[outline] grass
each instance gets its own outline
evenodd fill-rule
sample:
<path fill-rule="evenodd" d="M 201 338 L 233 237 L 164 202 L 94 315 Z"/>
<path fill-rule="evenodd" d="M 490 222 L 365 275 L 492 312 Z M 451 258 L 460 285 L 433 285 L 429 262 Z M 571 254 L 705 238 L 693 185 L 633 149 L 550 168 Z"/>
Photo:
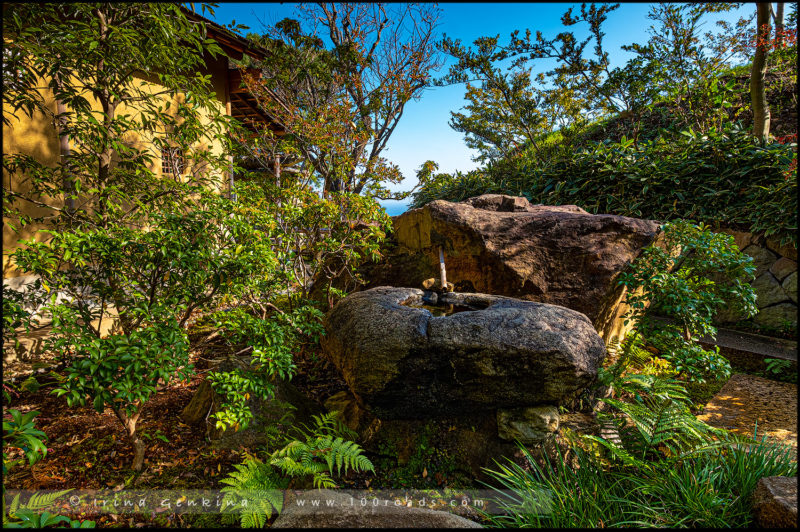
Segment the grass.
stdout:
<path fill-rule="evenodd" d="M 753 440 L 746 445 L 729 442 L 681 460 L 666 459 L 651 463 L 651 470 L 613 465 L 609 467 L 578 447 L 573 447 L 577 463 L 571 468 L 559 451 L 555 459 L 546 458 L 543 466 L 538 465 L 525 448 L 521 448 L 528 463 L 527 468 L 511 462 L 489 472 L 495 489 L 502 490 L 498 500 L 502 515 L 485 515 L 491 527 L 598 527 L 627 526 L 660 527 L 744 527 L 752 523 L 750 497 L 760 477 L 779 475 L 797 475 L 797 465 L 790 447 Z"/>

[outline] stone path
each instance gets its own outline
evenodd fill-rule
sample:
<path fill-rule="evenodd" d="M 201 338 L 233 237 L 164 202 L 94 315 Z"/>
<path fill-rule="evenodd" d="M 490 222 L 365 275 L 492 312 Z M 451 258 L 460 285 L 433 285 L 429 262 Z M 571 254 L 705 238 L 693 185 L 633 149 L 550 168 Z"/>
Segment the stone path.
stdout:
<path fill-rule="evenodd" d="M 758 440 L 766 434 L 768 441 L 775 441 L 791 445 L 797 450 L 797 422 L 798 392 L 796 384 L 785 383 L 745 374 L 735 374 L 707 404 L 702 414 L 697 417 L 712 426 L 726 429 L 741 435 L 752 436 L 757 423 Z"/>

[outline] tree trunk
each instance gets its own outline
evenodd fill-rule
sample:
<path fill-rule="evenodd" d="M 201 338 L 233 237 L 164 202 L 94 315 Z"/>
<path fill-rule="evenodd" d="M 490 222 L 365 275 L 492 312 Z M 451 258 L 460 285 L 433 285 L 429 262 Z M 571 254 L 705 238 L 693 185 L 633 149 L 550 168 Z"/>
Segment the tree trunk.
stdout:
<path fill-rule="evenodd" d="M 145 449 L 145 443 L 140 439 L 136 433 L 136 425 L 138 418 L 138 413 L 133 417 L 127 419 L 126 426 L 128 437 L 134 445 L 134 457 L 132 465 L 134 471 L 141 471 L 143 464 Z"/>
<path fill-rule="evenodd" d="M 145 443 L 140 439 L 136 433 L 136 426 L 141 412 L 137 412 L 131 416 L 126 415 L 123 410 L 112 408 L 115 414 L 124 427 L 128 438 L 134 446 L 134 457 L 132 467 L 136 472 L 141 471 L 143 464 L 145 449 Z"/>
<path fill-rule="evenodd" d="M 770 3 L 760 2 L 757 5 L 757 43 L 752 65 L 750 84 L 751 105 L 753 114 L 753 135 L 760 139 L 764 139 L 769 135 L 770 123 L 770 112 L 765 92 L 765 77 L 767 69 L 768 43 L 771 34 L 770 21 Z"/>
<path fill-rule="evenodd" d="M 132 466 L 135 472 L 141 471 L 143 466 L 144 455 L 145 449 L 145 444 L 140 438 L 136 437 L 133 441 L 135 452 L 134 458 Z"/>
<path fill-rule="evenodd" d="M 779 1 L 777 4 L 775 16 L 775 41 L 777 46 L 782 46 L 784 42 L 785 35 L 784 34 L 785 29 L 784 24 L 784 9 L 785 3 Z"/>
<path fill-rule="evenodd" d="M 68 214 L 72 215 L 75 210 L 75 200 L 73 196 L 75 188 L 73 180 L 74 178 L 70 164 L 71 151 L 69 137 L 65 131 L 66 119 L 63 118 L 58 121 L 58 129 L 60 153 L 64 170 L 62 186 L 65 198 L 64 205 Z M 63 101 L 57 98 L 56 101 L 58 115 L 64 115 L 67 110 Z M 60 77 L 54 77 L 55 84 L 60 89 L 62 88 Z"/>

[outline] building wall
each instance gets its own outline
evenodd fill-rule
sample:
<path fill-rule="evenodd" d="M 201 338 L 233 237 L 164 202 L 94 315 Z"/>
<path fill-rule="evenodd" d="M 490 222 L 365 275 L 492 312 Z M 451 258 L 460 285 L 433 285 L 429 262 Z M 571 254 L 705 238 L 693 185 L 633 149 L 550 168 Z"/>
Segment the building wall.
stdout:
<path fill-rule="evenodd" d="M 57 166 L 61 157 L 58 136 L 52 120 L 39 112 L 31 118 L 21 112 L 11 119 L 10 125 L 3 125 L 3 155 L 20 153 L 32 156 L 39 162 L 51 167 Z M 9 254 L 19 246 L 18 240 L 34 238 L 39 242 L 48 236 L 37 231 L 47 228 L 46 224 L 32 224 L 14 231 L 4 218 L 3 231 L 3 278 L 15 277 L 21 274 L 9 260 Z M 206 70 L 202 74 L 210 75 L 216 99 L 217 110 L 222 114 L 226 114 L 226 103 L 229 99 L 228 88 L 228 59 L 220 54 L 216 59 L 206 56 Z M 152 144 L 152 136 L 133 133 L 123 140 L 140 148 L 151 149 L 154 156 L 153 172 L 161 176 L 161 153 Z M 3 174 L 4 188 L 16 191 L 24 191 L 26 185 L 19 175 L 9 175 L 4 169 Z M 157 78 L 146 78 L 142 76 L 134 76 L 134 83 L 152 92 L 162 91 L 163 87 L 157 84 Z M 24 212 L 33 216 L 47 215 L 49 209 L 38 207 L 26 202 L 18 202 Z M 213 140 L 199 145 L 195 148 L 209 148 L 212 153 L 221 154 L 224 146 L 219 140 Z M 56 105 L 52 92 L 48 89 L 43 89 L 42 93 L 46 107 L 55 113 Z M 63 197 L 56 198 L 41 198 L 42 202 L 59 207 L 63 205 Z M 117 115 L 129 113 L 136 117 L 137 109 L 120 106 L 117 110 Z M 221 175 L 219 179 L 219 190 L 223 190 L 227 182 L 227 175 Z M 100 103 L 95 101 L 93 105 L 93 110 L 101 111 Z M 178 95 L 171 99 L 177 102 L 182 99 L 183 95 Z M 74 142 L 70 148 L 75 150 Z M 168 97 L 164 96 L 165 104 Z M 42 86 L 48 85 L 43 81 Z"/>

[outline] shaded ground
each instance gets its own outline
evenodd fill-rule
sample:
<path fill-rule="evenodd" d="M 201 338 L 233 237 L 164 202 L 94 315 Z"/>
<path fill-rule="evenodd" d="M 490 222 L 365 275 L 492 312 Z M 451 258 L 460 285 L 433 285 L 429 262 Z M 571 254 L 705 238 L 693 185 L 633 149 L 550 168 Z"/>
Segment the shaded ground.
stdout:
<path fill-rule="evenodd" d="M 797 450 L 797 385 L 775 381 L 753 375 L 735 374 L 708 403 L 699 419 L 713 426 L 725 429 L 744 436 L 753 436 L 757 426 L 758 439 L 766 435 L 769 441 L 775 441 L 791 445 Z"/>

